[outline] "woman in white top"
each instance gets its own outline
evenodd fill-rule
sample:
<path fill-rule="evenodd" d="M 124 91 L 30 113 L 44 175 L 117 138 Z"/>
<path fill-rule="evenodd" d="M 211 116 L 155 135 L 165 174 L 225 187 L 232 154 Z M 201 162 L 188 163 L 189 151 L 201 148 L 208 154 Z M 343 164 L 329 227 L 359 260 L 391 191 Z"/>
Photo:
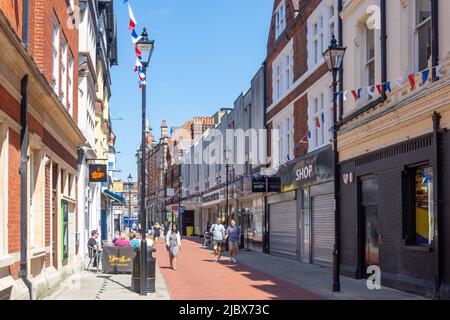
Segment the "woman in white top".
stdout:
<path fill-rule="evenodd" d="M 169 252 L 169 256 L 171 268 L 176 271 L 176 262 L 179 249 L 181 249 L 181 240 L 180 233 L 178 232 L 176 224 L 173 224 L 171 229 L 168 233 L 166 237 L 166 246 Z"/>

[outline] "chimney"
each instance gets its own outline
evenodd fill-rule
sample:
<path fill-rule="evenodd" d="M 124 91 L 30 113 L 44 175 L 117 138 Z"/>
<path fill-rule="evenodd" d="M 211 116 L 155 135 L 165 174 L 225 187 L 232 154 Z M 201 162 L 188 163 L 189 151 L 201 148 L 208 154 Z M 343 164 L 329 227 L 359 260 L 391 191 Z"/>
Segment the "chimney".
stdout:
<path fill-rule="evenodd" d="M 168 129 L 166 120 L 163 120 L 161 126 L 161 139 L 167 138 L 168 136 Z"/>

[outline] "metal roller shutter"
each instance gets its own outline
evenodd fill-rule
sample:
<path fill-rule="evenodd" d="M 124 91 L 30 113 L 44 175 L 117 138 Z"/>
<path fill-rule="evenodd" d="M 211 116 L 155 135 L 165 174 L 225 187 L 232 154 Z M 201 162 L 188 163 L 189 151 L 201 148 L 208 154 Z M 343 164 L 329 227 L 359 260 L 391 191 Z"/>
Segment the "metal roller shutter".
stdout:
<path fill-rule="evenodd" d="M 297 207 L 295 199 L 294 201 L 290 201 L 273 204 L 269 206 L 270 214 L 270 254 L 285 256 L 292 258 L 296 258 L 297 252 L 297 232 L 296 223 Z"/>
<path fill-rule="evenodd" d="M 313 235 L 313 263 L 321 265 L 329 265 L 332 263 L 334 242 L 334 198 L 333 194 L 329 194 L 318 196 L 312 198 L 312 215 L 313 223 L 312 221 Z"/>

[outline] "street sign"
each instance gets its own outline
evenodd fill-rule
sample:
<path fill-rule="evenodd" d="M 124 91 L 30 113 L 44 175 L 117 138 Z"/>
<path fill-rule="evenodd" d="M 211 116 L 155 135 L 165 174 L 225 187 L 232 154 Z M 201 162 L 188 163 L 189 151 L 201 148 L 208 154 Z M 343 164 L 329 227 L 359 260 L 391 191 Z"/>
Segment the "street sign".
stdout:
<path fill-rule="evenodd" d="M 175 194 L 174 188 L 167 188 L 167 196 L 169 197 L 173 197 Z"/>
<path fill-rule="evenodd" d="M 180 208 L 180 214 L 183 214 L 185 210 L 185 209 L 182 205 Z"/>

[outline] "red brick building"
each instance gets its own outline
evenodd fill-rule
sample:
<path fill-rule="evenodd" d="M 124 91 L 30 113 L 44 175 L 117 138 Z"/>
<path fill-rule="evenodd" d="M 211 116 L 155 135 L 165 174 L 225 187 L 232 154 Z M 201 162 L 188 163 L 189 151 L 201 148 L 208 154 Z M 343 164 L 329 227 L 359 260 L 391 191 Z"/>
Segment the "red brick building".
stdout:
<path fill-rule="evenodd" d="M 0 180 L 3 186 L 0 191 L 0 297 L 16 299 L 29 298 L 28 286 L 35 300 L 48 294 L 66 277 L 80 268 L 81 263 L 77 253 L 80 244 L 76 241 L 78 228 L 77 187 L 77 148 L 84 143 L 84 139 L 76 124 L 77 115 L 78 53 L 78 32 L 72 18 L 67 13 L 76 9 L 79 1 L 43 0 L 29 0 L 29 7 L 22 7 L 23 1 L 2 1 L 0 3 L 0 46 L 2 50 L 0 57 Z M 21 157 L 27 162 L 21 169 Z"/>
<path fill-rule="evenodd" d="M 267 197 L 268 207 L 266 222 L 270 226 L 266 236 L 265 251 L 310 263 L 331 264 L 332 256 L 334 227 L 333 220 L 333 208 L 334 198 L 330 140 L 332 123 L 332 105 L 331 78 L 322 55 L 330 43 L 332 34 L 337 34 L 338 18 L 337 9 L 338 1 L 332 0 L 321 1 L 275 0 L 267 47 L 266 68 L 266 112 L 267 126 L 270 132 L 268 146 L 273 170 L 281 179 L 282 192 Z"/>

